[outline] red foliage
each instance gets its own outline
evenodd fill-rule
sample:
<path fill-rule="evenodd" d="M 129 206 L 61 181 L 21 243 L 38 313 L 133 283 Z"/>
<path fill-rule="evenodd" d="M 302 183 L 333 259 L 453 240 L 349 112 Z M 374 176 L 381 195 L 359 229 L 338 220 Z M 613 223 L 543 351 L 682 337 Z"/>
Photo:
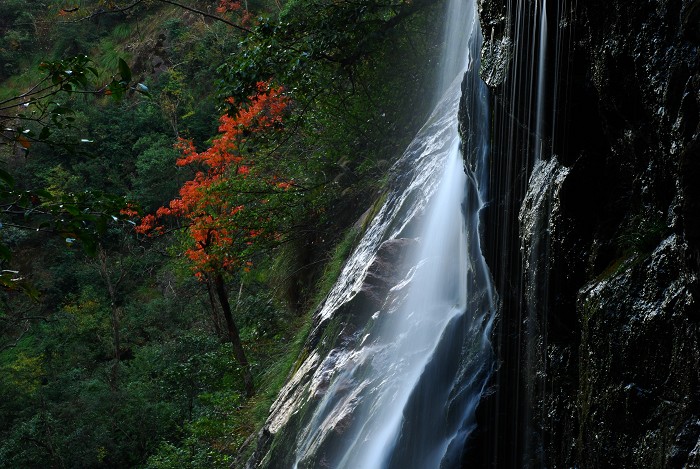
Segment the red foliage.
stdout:
<path fill-rule="evenodd" d="M 240 1 L 234 0 L 220 0 L 219 6 L 216 9 L 217 13 L 222 14 L 229 12 L 237 13 L 241 16 L 239 20 L 241 25 L 246 26 L 250 24 L 253 20 L 253 16 L 250 11 L 242 6 Z"/>
<path fill-rule="evenodd" d="M 126 207 L 120 210 L 120 215 L 122 215 L 128 218 L 133 218 L 137 217 L 139 213 L 137 209 L 131 204 L 130 203 L 126 205 Z"/>
<path fill-rule="evenodd" d="M 225 13 L 231 11 L 236 12 L 234 11 L 239 11 L 242 7 L 240 1 L 230 0 L 221 0 L 216 10 L 219 13 Z"/>
<path fill-rule="evenodd" d="M 192 166 L 199 168 L 194 177 L 181 187 L 178 198 L 172 200 L 167 206 L 159 208 L 156 213 L 145 216 L 136 228 L 137 233 L 149 235 L 163 233 L 163 220 L 168 217 L 186 221 L 192 245 L 185 253 L 193 263 L 196 274 L 199 278 L 205 272 L 227 270 L 237 267 L 249 268 L 249 264 L 239 258 L 237 250 L 262 234 L 261 230 L 247 228 L 239 222 L 240 214 L 246 210 L 245 206 L 227 200 L 225 190 L 220 190 L 233 178 L 248 178 L 254 162 L 241 156 L 241 147 L 247 136 L 270 130 L 282 124 L 283 114 L 289 103 L 281 88 L 271 88 L 267 82 L 257 83 L 257 93 L 250 97 L 250 103 L 234 116 L 224 115 L 220 118 L 219 135 L 208 149 L 198 153 L 192 141 L 181 139 L 176 145 L 182 155 L 175 163 L 179 166 Z M 288 188 L 288 183 L 271 181 L 271 186 Z"/>

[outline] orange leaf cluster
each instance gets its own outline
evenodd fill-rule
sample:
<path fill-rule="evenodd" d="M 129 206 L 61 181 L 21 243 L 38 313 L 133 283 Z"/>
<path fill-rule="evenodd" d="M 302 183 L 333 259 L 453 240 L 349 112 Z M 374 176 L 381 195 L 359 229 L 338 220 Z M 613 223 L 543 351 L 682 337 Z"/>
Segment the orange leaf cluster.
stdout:
<path fill-rule="evenodd" d="M 128 203 L 125 207 L 120 210 L 120 215 L 122 215 L 128 218 L 134 218 L 138 216 L 140 214 L 134 205 L 130 203 Z"/>
<path fill-rule="evenodd" d="M 157 211 L 144 217 L 136 228 L 137 233 L 149 235 L 163 233 L 162 221 L 168 216 L 187 221 L 189 236 L 193 244 L 186 252 L 187 257 L 193 262 L 196 273 L 218 270 L 228 270 L 242 264 L 242 260 L 238 258 L 235 247 L 250 244 L 251 240 L 261 235 L 261 231 L 246 228 L 238 224 L 238 216 L 247 208 L 243 205 L 236 205 L 227 200 L 225 191 L 221 190 L 231 178 L 249 178 L 253 162 L 241 156 L 242 146 L 250 135 L 270 130 L 282 124 L 283 116 L 288 104 L 288 98 L 283 95 L 283 89 L 270 87 L 268 82 L 257 83 L 257 93 L 250 97 L 249 105 L 241 110 L 234 116 L 224 115 L 220 118 L 219 135 L 208 149 L 198 153 L 192 141 L 181 139 L 176 145 L 182 156 L 175 162 L 179 166 L 193 166 L 198 168 L 194 178 L 184 183 L 179 192 L 179 197 Z M 286 183 L 275 183 L 279 187 Z M 244 264 L 245 270 L 250 266 Z"/>

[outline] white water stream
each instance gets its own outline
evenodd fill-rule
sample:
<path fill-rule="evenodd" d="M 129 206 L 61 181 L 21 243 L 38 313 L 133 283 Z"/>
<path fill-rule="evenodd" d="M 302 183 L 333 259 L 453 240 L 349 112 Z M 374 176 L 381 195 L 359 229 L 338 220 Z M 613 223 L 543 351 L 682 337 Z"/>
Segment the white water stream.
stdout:
<path fill-rule="evenodd" d="M 365 312 L 373 318 L 357 335 L 352 349 L 335 348 L 319 367 L 315 381 L 328 383 L 326 388 L 311 391 L 313 411 L 297 438 L 294 468 L 371 469 L 375 468 L 418 469 L 460 467 L 460 459 L 468 436 L 476 426 L 474 413 L 494 364 L 489 338 L 495 312 L 495 294 L 479 242 L 479 217 L 486 191 L 487 94 L 485 85 L 477 78 L 481 37 L 474 1 L 451 1 L 446 31 L 447 45 L 443 58 L 443 83 L 452 83 L 425 126 L 393 169 L 393 189 L 350 259 L 319 315 L 319 323 L 330 320 L 339 307 L 357 294 L 382 243 L 396 238 L 415 237 L 417 247 L 405 256 L 404 277 L 395 284 L 380 310 Z M 466 97 L 468 169 L 465 173 L 457 126 L 458 105 L 463 90 Z M 466 69 L 465 90 L 459 89 Z"/>

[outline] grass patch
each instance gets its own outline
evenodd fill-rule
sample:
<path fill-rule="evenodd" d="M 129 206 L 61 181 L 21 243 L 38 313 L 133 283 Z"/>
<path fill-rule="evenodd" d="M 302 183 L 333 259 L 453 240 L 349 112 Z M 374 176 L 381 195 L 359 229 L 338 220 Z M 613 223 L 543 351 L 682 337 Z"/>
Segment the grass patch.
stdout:
<path fill-rule="evenodd" d="M 381 194 L 377 200 L 375 201 L 367 215 L 362 222 L 361 232 L 364 233 L 369 225 L 379 212 L 386 202 L 388 195 L 388 191 L 384 190 Z"/>
<path fill-rule="evenodd" d="M 0 87 L 0 100 L 5 100 L 19 95 L 26 91 L 34 84 L 41 80 L 43 76 L 39 69 L 39 65 L 43 60 L 37 56 L 31 59 L 22 64 L 20 73 L 4 81 Z"/>
<path fill-rule="evenodd" d="M 119 58 L 123 59 L 128 63 L 132 60 L 111 38 L 105 38 L 100 41 L 99 49 L 103 53 L 100 55 L 95 55 L 94 60 L 95 65 L 102 75 L 108 76 L 115 73 L 118 69 Z"/>
<path fill-rule="evenodd" d="M 132 26 L 128 23 L 120 23 L 114 27 L 111 34 L 113 39 L 118 42 L 123 41 L 127 39 L 131 36 L 132 32 Z"/>
<path fill-rule="evenodd" d="M 270 406 L 294 369 L 311 327 L 311 311 L 305 315 L 295 318 L 290 327 L 288 334 L 291 338 L 290 340 L 272 340 L 267 345 L 268 354 L 266 366 L 262 367 L 261 371 L 256 378 L 258 385 L 258 397 L 264 399 L 266 403 L 257 403 L 254 407 L 258 422 L 260 427 L 267 417 Z"/>

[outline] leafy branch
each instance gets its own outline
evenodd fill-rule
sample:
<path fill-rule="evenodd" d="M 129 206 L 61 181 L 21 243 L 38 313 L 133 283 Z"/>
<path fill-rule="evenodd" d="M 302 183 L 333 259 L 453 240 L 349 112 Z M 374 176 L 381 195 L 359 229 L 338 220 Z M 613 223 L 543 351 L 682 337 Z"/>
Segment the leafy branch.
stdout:
<path fill-rule="evenodd" d="M 0 143 L 18 145 L 28 151 L 34 142 L 43 142 L 56 146 L 66 145 L 49 139 L 56 130 L 69 126 L 75 119 L 75 112 L 68 102 L 70 96 L 76 94 L 88 94 L 98 96 L 109 96 L 118 101 L 130 90 L 147 95 L 149 90 L 142 84 L 133 84 L 131 70 L 123 59 L 118 60 L 118 73 L 112 76 L 110 82 L 101 86 L 95 86 L 94 81 L 100 78 L 97 70 L 91 66 L 91 61 L 85 54 L 70 58 L 51 62 L 41 62 L 39 69 L 45 76 L 24 93 L 0 101 L 0 124 L 4 130 L 0 134 Z M 89 139 L 82 139 L 74 144 L 87 143 Z"/>

